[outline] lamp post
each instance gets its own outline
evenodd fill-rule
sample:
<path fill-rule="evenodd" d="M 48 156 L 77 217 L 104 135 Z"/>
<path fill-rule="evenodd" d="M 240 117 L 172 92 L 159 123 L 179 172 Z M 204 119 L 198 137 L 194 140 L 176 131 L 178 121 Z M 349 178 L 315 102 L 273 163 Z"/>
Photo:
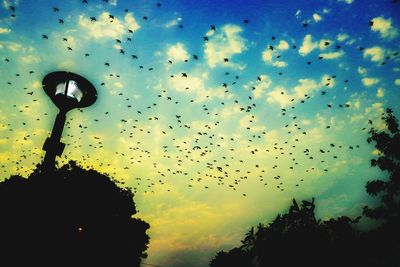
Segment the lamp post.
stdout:
<path fill-rule="evenodd" d="M 95 87 L 85 78 L 75 73 L 63 71 L 59 71 L 53 72 L 45 76 L 42 82 L 43 89 L 53 102 L 59 109 L 50 137 L 46 139 L 42 149 L 46 151 L 42 166 L 43 166 L 45 170 L 55 170 L 55 160 L 56 156 L 60 156 L 64 150 L 65 144 L 60 141 L 63 129 L 66 119 L 66 113 L 72 109 L 86 107 L 91 105 L 97 100 L 97 93 Z"/>

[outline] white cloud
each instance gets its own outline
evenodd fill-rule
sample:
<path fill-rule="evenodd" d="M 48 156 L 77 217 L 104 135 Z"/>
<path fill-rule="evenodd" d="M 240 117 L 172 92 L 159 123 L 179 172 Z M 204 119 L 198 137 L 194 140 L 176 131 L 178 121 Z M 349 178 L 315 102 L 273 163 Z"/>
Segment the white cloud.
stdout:
<path fill-rule="evenodd" d="M 300 18 L 301 16 L 302 11 L 301 10 L 297 10 L 295 14 L 296 19 L 297 18 Z"/>
<path fill-rule="evenodd" d="M 21 62 L 25 64 L 36 64 L 40 62 L 40 57 L 33 55 L 29 55 L 21 57 Z"/>
<path fill-rule="evenodd" d="M 6 41 L 2 42 L 1 40 L 0 42 L 0 49 L 2 48 L 6 48 L 13 52 L 34 53 L 33 52 L 36 50 L 31 46 L 25 46 L 22 44 L 14 42 Z"/>
<path fill-rule="evenodd" d="M 173 77 L 168 80 L 168 84 L 171 89 L 183 93 L 194 94 L 196 97 L 196 101 L 201 102 L 207 101 L 212 99 L 215 97 L 222 99 L 229 96 L 226 92 L 226 88 L 220 86 L 216 88 L 207 88 L 205 82 L 209 74 L 205 73 L 198 75 L 190 73 L 187 73 L 187 77 L 183 77 L 179 75 Z"/>
<path fill-rule="evenodd" d="M 355 101 L 353 105 L 356 109 L 359 109 L 361 107 L 361 103 L 360 99 L 359 99 L 355 100 Z"/>
<path fill-rule="evenodd" d="M 88 17 L 80 16 L 78 22 L 80 26 L 88 31 L 88 35 L 96 39 L 110 38 L 115 39 L 121 39 L 124 35 L 128 34 L 128 30 L 135 31 L 139 29 L 140 27 L 136 20 L 130 12 L 126 14 L 123 20 L 121 20 L 115 17 L 112 21 L 109 17 L 110 14 L 107 12 L 103 12 L 97 19 L 97 21 L 92 22 Z"/>
<path fill-rule="evenodd" d="M 271 50 L 268 45 L 262 53 L 262 58 L 264 62 L 270 65 L 280 68 L 286 67 L 288 64 L 287 62 L 283 61 L 275 61 L 274 58 L 275 57 L 277 56 L 277 51 L 284 51 L 289 49 L 289 45 L 287 41 L 283 40 L 281 40 L 277 46 L 276 45 L 275 50 Z"/>
<path fill-rule="evenodd" d="M 178 24 L 182 19 L 183 18 L 179 17 L 175 19 L 173 19 L 170 21 L 169 21 L 163 25 L 166 28 L 170 28 L 174 26 L 178 25 Z"/>
<path fill-rule="evenodd" d="M 114 48 L 119 51 L 120 50 L 122 49 L 122 45 L 120 44 L 114 44 L 113 47 Z"/>
<path fill-rule="evenodd" d="M 289 45 L 287 41 L 283 40 L 280 40 L 280 41 L 277 47 L 276 48 L 276 49 L 280 50 L 284 51 L 282 50 L 287 50 L 289 49 Z"/>
<path fill-rule="evenodd" d="M 349 35 L 346 33 L 341 33 L 337 35 L 337 41 L 341 42 L 344 41 L 349 38 Z"/>
<path fill-rule="evenodd" d="M 323 8 L 322 13 L 325 14 L 329 14 L 331 10 L 327 8 Z"/>
<path fill-rule="evenodd" d="M 280 68 L 287 67 L 288 63 L 284 61 L 276 61 L 271 64 L 274 66 Z"/>
<path fill-rule="evenodd" d="M 326 74 L 322 76 L 321 80 L 320 85 L 323 86 L 330 88 L 333 88 L 335 85 L 335 79 L 331 78 L 332 77 Z"/>
<path fill-rule="evenodd" d="M 41 81 L 37 80 L 33 81 L 30 85 L 30 88 L 34 89 L 38 89 L 42 88 L 42 84 Z"/>
<path fill-rule="evenodd" d="M 3 0 L 3 6 L 7 9 L 11 6 L 15 7 L 19 5 L 20 0 L 13 0 L 15 1 L 7 0 Z"/>
<path fill-rule="evenodd" d="M 384 95 L 384 89 L 382 88 L 378 88 L 376 96 L 379 98 L 382 98 Z"/>
<path fill-rule="evenodd" d="M 360 75 L 365 75 L 367 73 L 367 69 L 360 66 L 359 65 L 357 70 Z"/>
<path fill-rule="evenodd" d="M 374 62 L 382 61 L 384 58 L 385 52 L 382 48 L 378 46 L 373 46 L 375 47 L 368 48 L 364 50 L 363 57 L 366 58 L 370 57 L 370 60 Z"/>
<path fill-rule="evenodd" d="M 309 95 L 315 91 L 321 88 L 321 84 L 312 79 L 298 79 L 299 84 L 293 88 L 293 93 L 289 92 L 285 87 L 279 86 L 275 87 L 273 91 L 269 92 L 267 95 L 267 103 L 277 103 L 283 108 L 292 103 L 292 99 L 303 99 L 307 96 L 304 95 Z"/>
<path fill-rule="evenodd" d="M 400 86 L 400 79 L 395 79 L 394 83 L 396 86 Z"/>
<path fill-rule="evenodd" d="M 117 6 L 117 0 L 109 0 L 110 5 Z"/>
<path fill-rule="evenodd" d="M 259 76 L 261 80 L 262 81 L 260 81 L 254 85 L 255 89 L 254 91 L 253 89 L 253 95 L 255 99 L 258 99 L 262 97 L 264 91 L 269 88 L 272 83 L 272 82 L 269 76 L 265 75 L 261 75 Z"/>
<path fill-rule="evenodd" d="M 318 42 L 314 42 L 313 43 L 311 34 L 307 34 L 304 38 L 303 42 L 299 50 L 299 54 L 302 56 L 305 56 L 311 52 L 315 49 L 318 48 Z"/>
<path fill-rule="evenodd" d="M 285 88 L 281 86 L 278 86 L 272 91 L 267 94 L 267 102 L 270 103 L 278 103 L 281 107 L 281 108 L 285 107 L 291 103 L 291 96 L 289 95 L 288 94 Z"/>
<path fill-rule="evenodd" d="M 375 32 L 379 32 L 381 38 L 386 38 L 390 39 L 395 37 L 398 33 L 397 29 L 392 26 L 392 22 L 391 18 L 386 19 L 383 17 L 376 17 L 371 20 L 373 24 L 371 27 L 371 30 Z"/>
<path fill-rule="evenodd" d="M 0 27 L 0 34 L 7 34 L 11 32 L 11 29 L 7 28 L 4 28 Z"/>
<path fill-rule="evenodd" d="M 21 44 L 13 42 L 8 42 L 7 44 L 7 48 L 12 51 L 15 52 L 17 52 L 23 48 L 23 46 Z"/>
<path fill-rule="evenodd" d="M 355 1 L 353 0 L 338 0 L 338 2 L 344 2 L 348 4 L 351 4 Z"/>
<path fill-rule="evenodd" d="M 313 16 L 314 21 L 317 23 L 323 19 L 318 13 L 314 13 Z"/>
<path fill-rule="evenodd" d="M 262 54 L 262 58 L 264 62 L 272 62 L 273 60 L 273 56 L 274 52 L 267 47 L 263 52 Z"/>
<path fill-rule="evenodd" d="M 243 31 L 241 27 L 232 24 L 228 24 L 221 27 L 221 33 L 213 35 L 209 37 L 209 41 L 205 43 L 205 47 L 204 51 L 207 62 L 212 69 L 218 65 L 238 66 L 230 62 L 227 63 L 223 61 L 226 58 L 231 61 L 231 59 L 235 54 L 239 54 L 246 50 L 245 39 L 239 35 Z"/>
<path fill-rule="evenodd" d="M 255 115 L 249 114 L 248 115 L 244 115 L 239 121 L 239 127 L 243 129 L 244 129 L 250 126 L 252 122 L 253 122 L 253 123 L 257 122 L 257 119 L 252 117 Z M 253 121 L 251 122 L 249 121 Z"/>
<path fill-rule="evenodd" d="M 307 95 L 314 91 L 319 89 L 321 85 L 314 80 L 310 79 L 299 79 L 299 82 L 300 84 L 294 87 L 294 91 L 297 97 L 300 98 L 304 98 L 307 93 Z"/>
<path fill-rule="evenodd" d="M 115 82 L 114 85 L 114 87 L 120 90 L 124 88 L 124 87 L 123 83 L 119 82 Z"/>
<path fill-rule="evenodd" d="M 362 84 L 363 82 L 364 86 L 369 86 L 367 87 L 377 84 L 379 81 L 379 79 L 375 78 L 367 77 L 362 79 Z"/>
<path fill-rule="evenodd" d="M 274 61 L 274 55 L 276 54 L 275 52 L 271 50 L 267 47 L 263 52 L 262 54 L 262 58 L 264 62 L 270 65 L 281 68 L 284 67 L 286 67 L 288 64 L 284 61 Z"/>
<path fill-rule="evenodd" d="M 328 48 L 330 46 L 326 44 L 328 43 L 331 44 L 332 42 L 332 40 L 326 39 L 321 39 L 319 42 L 319 48 L 320 50 L 324 50 Z"/>
<path fill-rule="evenodd" d="M 140 27 L 140 26 L 137 22 L 132 13 L 130 13 L 130 12 L 126 14 L 124 18 L 125 24 L 126 27 L 132 31 L 135 31 L 139 29 Z"/>
<path fill-rule="evenodd" d="M 188 59 L 189 59 L 189 55 L 185 48 L 185 47 L 182 43 L 178 42 L 177 44 L 170 46 L 167 52 L 167 55 L 170 60 L 175 61 L 184 61 Z"/>
<path fill-rule="evenodd" d="M 342 50 L 335 52 L 323 53 L 319 54 L 319 56 L 324 58 L 325 59 L 334 59 L 339 58 L 344 55 L 344 52 Z"/>

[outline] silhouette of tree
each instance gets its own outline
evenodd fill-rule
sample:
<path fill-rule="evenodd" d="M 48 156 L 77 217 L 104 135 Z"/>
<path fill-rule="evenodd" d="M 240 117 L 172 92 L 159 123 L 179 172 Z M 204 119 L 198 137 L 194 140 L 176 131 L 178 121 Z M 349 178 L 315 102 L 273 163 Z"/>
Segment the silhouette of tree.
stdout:
<path fill-rule="evenodd" d="M 371 166 L 376 166 L 388 175 L 385 179 L 377 179 L 366 183 L 366 191 L 372 196 L 379 196 L 381 201 L 379 206 L 375 207 L 364 207 L 363 214 L 368 217 L 377 220 L 382 221 L 382 225 L 370 232 L 368 238 L 370 243 L 379 244 L 375 246 L 375 250 L 369 252 L 374 254 L 377 261 L 387 266 L 400 266 L 400 231 L 399 227 L 400 223 L 400 133 L 398 121 L 393 114 L 392 109 L 387 109 L 382 118 L 386 122 L 387 130 L 379 131 L 373 128 L 370 131 L 370 137 L 366 140 L 370 143 L 375 142 L 376 149 L 381 153 L 378 158 L 371 160 Z"/>
<path fill-rule="evenodd" d="M 118 186 L 116 181 L 103 174 L 93 170 L 86 170 L 71 162 L 53 172 L 44 172 L 40 166 L 26 179 L 19 176 L 12 176 L 0 183 L 0 266 L 139 266 L 141 259 L 147 256 L 145 252 L 149 241 L 149 237 L 146 232 L 150 225 L 139 219 L 132 217 L 136 212 L 132 191 L 128 188 L 122 188 Z"/>
<path fill-rule="evenodd" d="M 217 256 L 211 261 L 210 266 L 211 267 L 227 266 L 232 267 L 241 267 L 246 266 L 250 267 L 253 266 L 252 263 L 252 258 L 249 253 L 239 248 L 235 248 L 227 252 L 223 252 L 225 251 L 218 252 Z"/>
<path fill-rule="evenodd" d="M 344 216 L 324 221 L 317 220 L 314 212 L 315 208 L 314 199 L 310 201 L 302 201 L 300 205 L 294 199 L 287 213 L 282 215 L 278 215 L 273 222 L 267 225 L 259 224 L 256 231 L 253 226 L 246 234 L 241 247 L 227 252 L 220 251 L 210 263 L 210 267 L 239 266 L 259 267 L 270 266 L 364 266 L 368 267 L 393 266 L 400 266 L 400 222 L 399 218 L 400 206 L 400 133 L 397 120 L 390 109 L 386 109 L 383 119 L 387 126 L 387 130 L 381 131 L 371 128 L 368 143 L 376 142 L 376 147 L 381 153 L 380 157 L 371 160 L 371 166 L 377 166 L 390 175 L 386 180 L 381 179 L 367 182 L 366 189 L 370 195 L 380 197 L 381 201 L 380 205 L 374 208 L 364 207 L 363 212 L 365 216 L 383 221 L 381 226 L 363 233 L 356 228 L 361 216 L 354 219 Z M 246 257 L 248 263 L 240 265 L 229 265 L 238 262 Z"/>
<path fill-rule="evenodd" d="M 376 142 L 376 147 L 382 154 L 376 159 L 371 159 L 371 166 L 376 166 L 389 174 L 389 179 L 369 181 L 366 186 L 367 193 L 373 196 L 380 195 L 381 205 L 374 208 L 364 207 L 364 214 L 369 217 L 375 219 L 383 219 L 387 221 L 395 221 L 399 219 L 400 203 L 400 133 L 397 120 L 390 109 L 387 109 L 383 117 L 383 119 L 386 123 L 388 130 L 379 132 L 375 129 L 370 130 L 371 135 L 367 140 L 369 143 Z"/>
<path fill-rule="evenodd" d="M 360 233 L 352 225 L 358 222 L 358 218 L 354 220 L 344 216 L 337 219 L 331 219 L 328 221 L 322 222 L 316 219 L 314 211 L 315 209 L 314 199 L 310 201 L 304 201 L 299 205 L 294 198 L 292 204 L 286 214 L 278 215 L 272 223 L 265 225 L 259 224 L 256 231 L 252 227 L 246 235 L 240 248 L 236 248 L 228 252 L 219 252 L 211 262 L 210 267 L 235 266 L 320 266 L 323 261 L 324 266 L 343 266 L 343 262 L 350 263 L 355 263 L 353 255 L 359 252 L 353 247 Z M 229 265 L 230 262 L 235 263 L 239 262 L 239 254 L 243 258 L 247 258 L 247 264 L 239 265 Z"/>

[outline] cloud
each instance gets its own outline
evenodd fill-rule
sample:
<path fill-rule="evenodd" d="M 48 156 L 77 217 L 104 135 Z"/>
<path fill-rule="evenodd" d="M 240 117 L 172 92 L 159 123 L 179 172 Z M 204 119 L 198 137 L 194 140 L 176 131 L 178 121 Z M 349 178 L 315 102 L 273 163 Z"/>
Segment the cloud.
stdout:
<path fill-rule="evenodd" d="M 382 88 L 378 88 L 376 96 L 379 98 L 382 98 L 384 95 L 384 89 Z"/>
<path fill-rule="evenodd" d="M 177 44 L 170 46 L 167 52 L 167 55 L 170 60 L 175 61 L 184 61 L 188 59 L 189 57 L 189 55 L 184 46 L 182 43 L 178 42 Z"/>
<path fill-rule="evenodd" d="M 7 9 L 11 8 L 9 7 L 11 6 L 15 7 L 18 6 L 20 1 L 18 0 L 10 1 L 12 0 L 3 0 L 3 6 Z"/>
<path fill-rule="evenodd" d="M 295 93 L 298 98 L 304 98 L 307 93 L 307 95 L 314 91 L 319 89 L 321 85 L 314 80 L 310 79 L 299 79 L 299 83 L 301 83 L 293 88 Z"/>
<path fill-rule="evenodd" d="M 30 54 L 31 53 L 35 52 L 35 48 L 29 45 L 30 46 L 24 46 L 23 44 L 15 42 L 5 41 L 4 42 L 0 41 L 0 49 L 5 48 L 11 51 L 11 52 L 28 53 Z"/>
<path fill-rule="evenodd" d="M 360 75 L 365 75 L 367 73 L 367 69 L 360 66 L 359 65 L 357 70 Z"/>
<path fill-rule="evenodd" d="M 344 52 L 342 50 L 335 52 L 323 53 L 319 54 L 319 56 L 324 58 L 325 59 L 335 59 L 339 58 L 344 55 Z"/>
<path fill-rule="evenodd" d="M 263 52 L 262 54 L 262 58 L 264 62 L 270 65 L 277 67 L 286 67 L 288 64 L 284 61 L 274 61 L 273 57 L 274 59 L 275 52 L 271 50 L 267 47 Z"/>
<path fill-rule="evenodd" d="M 114 88 L 116 88 L 120 90 L 124 88 L 124 87 L 123 83 L 119 82 L 115 82 L 114 84 Z"/>
<path fill-rule="evenodd" d="M 291 102 L 291 96 L 290 96 L 285 88 L 281 86 L 277 86 L 279 87 L 275 87 L 275 89 L 267 94 L 267 102 L 272 104 L 273 103 L 277 103 L 283 108 L 290 104 Z"/>
<path fill-rule="evenodd" d="M 348 4 L 351 4 L 355 1 L 353 0 L 338 0 L 338 2 L 344 2 Z"/>
<path fill-rule="evenodd" d="M 232 24 L 228 24 L 221 27 L 221 33 L 211 35 L 208 42 L 205 43 L 205 47 L 204 51 L 207 62 L 210 67 L 213 68 L 219 65 L 237 66 L 231 62 L 228 64 L 223 60 L 226 59 L 230 60 L 234 55 L 239 54 L 248 49 L 245 44 L 246 40 L 239 35 L 243 31 L 241 27 Z"/>
<path fill-rule="evenodd" d="M 319 48 L 320 50 L 324 50 L 328 48 L 329 46 L 325 44 L 327 43 L 331 43 L 334 41 L 327 39 L 321 39 L 319 42 Z"/>
<path fill-rule="evenodd" d="M 371 20 L 373 24 L 371 27 L 371 30 L 379 33 L 381 38 L 386 38 L 391 39 L 397 36 L 398 32 L 396 28 L 392 27 L 392 22 L 391 18 L 386 19 L 383 17 L 376 17 Z"/>
<path fill-rule="evenodd" d="M 295 16 L 298 20 L 301 16 L 302 11 L 301 10 L 297 10 L 295 14 Z"/>
<path fill-rule="evenodd" d="M 330 88 L 333 88 L 335 85 L 335 79 L 331 78 L 331 76 L 326 74 L 322 76 L 321 80 L 320 85 L 323 86 Z"/>
<path fill-rule="evenodd" d="M 272 62 L 273 60 L 273 56 L 274 52 L 267 47 L 263 52 L 262 54 L 262 58 L 264 62 Z"/>
<path fill-rule="evenodd" d="M 317 23 L 323 19 L 318 13 L 314 13 L 313 16 L 314 21 Z"/>
<path fill-rule="evenodd" d="M 140 26 L 137 22 L 132 13 L 130 12 L 126 14 L 123 20 L 121 20 L 115 17 L 112 21 L 109 17 L 110 14 L 108 12 L 104 12 L 96 19 L 98 20 L 93 22 L 88 18 L 81 15 L 78 21 L 79 24 L 82 28 L 87 30 L 89 36 L 98 39 L 112 38 L 113 39 L 121 39 L 124 35 L 128 34 L 128 29 L 132 31 L 139 30 Z"/>
<path fill-rule="evenodd" d="M 287 41 L 283 40 L 280 40 L 280 41 L 277 47 L 275 48 L 282 51 L 287 50 L 289 49 L 289 45 Z"/>
<path fill-rule="evenodd" d="M 341 33 L 337 35 L 337 41 L 342 42 L 348 39 L 349 37 L 349 35 L 345 33 Z"/>
<path fill-rule="evenodd" d="M 21 50 L 24 47 L 21 44 L 13 42 L 0 42 L 0 48 L 5 47 L 13 52 L 17 52 Z"/>
<path fill-rule="evenodd" d="M 312 36 L 311 34 L 307 34 L 304 38 L 303 42 L 299 50 L 299 54 L 302 56 L 305 56 L 311 52 L 315 49 L 318 48 L 318 42 L 313 42 L 312 40 Z"/>
<path fill-rule="evenodd" d="M 21 62 L 25 64 L 36 64 L 40 62 L 41 60 L 39 56 L 32 55 L 29 55 L 21 57 Z"/>
<path fill-rule="evenodd" d="M 30 85 L 30 88 L 34 89 L 38 90 L 36 89 L 41 89 L 42 87 L 42 83 L 40 82 L 42 81 L 37 80 L 33 81 Z"/>
<path fill-rule="evenodd" d="M 274 66 L 280 68 L 287 67 L 288 63 L 284 61 L 276 61 L 271 64 Z"/>
<path fill-rule="evenodd" d="M 367 77 L 365 78 L 363 78 L 362 81 L 363 85 L 368 87 L 376 84 L 379 82 L 379 79 L 375 78 Z"/>
<path fill-rule="evenodd" d="M 0 34 L 7 34 L 11 32 L 11 29 L 7 28 L 4 28 L 0 27 Z"/>
<path fill-rule="evenodd" d="M 395 79 L 394 83 L 396 86 L 400 86 L 400 79 Z"/>
<path fill-rule="evenodd" d="M 181 77 L 180 75 L 176 75 L 168 80 L 169 87 L 174 90 L 178 92 L 192 94 L 196 95 L 196 101 L 201 102 L 207 101 L 212 99 L 215 97 L 222 99 L 229 96 L 225 92 L 226 88 L 222 87 L 222 86 L 214 88 L 207 88 L 205 82 L 209 74 L 205 73 L 199 75 L 187 73 L 187 77 Z"/>
<path fill-rule="evenodd" d="M 385 53 L 384 49 L 378 46 L 373 46 L 375 47 L 368 48 L 364 50 L 363 57 L 366 58 L 370 57 L 370 59 L 372 62 L 376 62 L 381 61 L 384 59 Z"/>
<path fill-rule="evenodd" d="M 283 61 L 275 61 L 274 58 L 281 54 L 277 52 L 280 51 L 284 51 L 289 49 L 289 45 L 287 41 L 283 40 L 280 40 L 279 44 L 276 46 L 274 50 L 271 50 L 268 45 L 262 53 L 262 58 L 264 62 L 268 64 L 279 68 L 285 67 L 289 64 L 287 62 Z"/>
<path fill-rule="evenodd" d="M 321 84 L 312 79 L 298 79 L 299 84 L 292 88 L 293 93 L 289 92 L 285 87 L 279 86 L 275 87 L 275 89 L 267 94 L 267 103 L 278 103 L 282 108 L 292 103 L 292 99 L 303 99 L 307 96 L 304 95 L 309 95 L 320 88 L 325 76 L 329 75 L 325 75 L 321 80 Z"/>
<path fill-rule="evenodd" d="M 255 99 L 260 99 L 263 95 L 266 89 L 267 89 L 271 86 L 272 82 L 272 81 L 268 75 L 259 75 L 259 77 L 261 80 L 262 81 L 255 82 L 251 82 L 243 87 L 246 88 L 246 89 L 252 87 L 252 93 Z"/>
<path fill-rule="evenodd" d="M 183 20 L 182 19 L 181 17 L 177 17 L 179 18 L 173 19 L 170 21 L 169 21 L 163 25 L 166 28 L 170 28 L 174 26 L 178 25 L 179 22 Z"/>

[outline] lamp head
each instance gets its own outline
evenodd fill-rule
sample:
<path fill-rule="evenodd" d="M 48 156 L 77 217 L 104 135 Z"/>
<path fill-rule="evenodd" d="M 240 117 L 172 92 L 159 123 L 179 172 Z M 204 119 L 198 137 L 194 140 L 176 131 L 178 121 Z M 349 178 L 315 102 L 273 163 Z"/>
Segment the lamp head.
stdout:
<path fill-rule="evenodd" d="M 86 107 L 92 105 L 96 101 L 97 97 L 97 92 L 94 86 L 88 80 L 81 76 L 77 74 L 71 72 L 61 71 L 57 71 L 48 74 L 45 76 L 42 82 L 43 87 L 46 93 L 51 99 L 56 106 L 61 110 L 66 112 L 74 108 L 81 108 Z"/>

